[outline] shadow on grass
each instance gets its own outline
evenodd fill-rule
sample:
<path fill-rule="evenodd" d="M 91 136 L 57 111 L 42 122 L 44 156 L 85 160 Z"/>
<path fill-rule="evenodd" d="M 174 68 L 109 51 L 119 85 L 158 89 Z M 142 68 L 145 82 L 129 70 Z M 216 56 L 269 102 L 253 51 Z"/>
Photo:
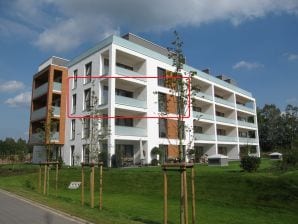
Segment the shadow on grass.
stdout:
<path fill-rule="evenodd" d="M 135 217 L 131 219 L 134 221 L 136 221 L 141 222 L 145 224 L 160 224 L 160 222 L 150 220 L 141 218 L 139 217 Z M 170 224 L 173 222 L 167 222 Z"/>

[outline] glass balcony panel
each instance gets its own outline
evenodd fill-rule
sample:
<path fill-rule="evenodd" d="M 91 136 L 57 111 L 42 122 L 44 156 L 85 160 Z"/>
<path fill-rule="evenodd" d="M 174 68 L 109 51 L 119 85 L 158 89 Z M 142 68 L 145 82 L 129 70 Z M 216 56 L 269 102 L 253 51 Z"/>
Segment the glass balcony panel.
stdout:
<path fill-rule="evenodd" d="M 46 83 L 33 90 L 33 98 L 34 98 L 38 97 L 47 93 L 48 89 L 48 83 Z"/>
<path fill-rule="evenodd" d="M 35 133 L 31 134 L 30 138 L 30 142 L 33 143 L 43 143 L 44 141 L 44 135 L 43 137 L 42 133 Z"/>
<path fill-rule="evenodd" d="M 213 97 L 210 95 L 206 93 L 200 92 L 194 92 L 193 95 L 200 98 L 211 100 L 213 100 Z"/>
<path fill-rule="evenodd" d="M 116 135 L 130 136 L 145 137 L 147 136 L 146 129 L 134 127 L 117 126 L 115 126 L 115 131 Z"/>
<path fill-rule="evenodd" d="M 225 105 L 229 106 L 234 107 L 234 103 L 230 101 L 216 97 L 215 98 L 215 102 Z"/>
<path fill-rule="evenodd" d="M 53 107 L 53 115 L 56 116 L 60 116 L 60 107 L 54 106 Z"/>
<path fill-rule="evenodd" d="M 59 132 L 52 132 L 51 135 L 51 141 L 59 141 Z"/>
<path fill-rule="evenodd" d="M 61 91 L 61 83 L 55 82 L 53 84 L 53 90 L 57 91 Z"/>
<path fill-rule="evenodd" d="M 115 98 L 116 105 L 117 104 L 128 106 L 140 108 L 147 108 L 146 103 L 145 101 L 132 98 L 128 97 L 120 96 L 116 95 Z"/>
<path fill-rule="evenodd" d="M 257 143 L 257 142 L 256 138 L 251 138 L 239 137 L 239 142 L 242 143 Z"/>
<path fill-rule="evenodd" d="M 210 120 L 214 120 L 214 119 L 213 115 L 203 113 L 195 111 L 193 111 L 193 116 L 194 118 L 198 118 L 199 120 L 202 119 Z"/>
<path fill-rule="evenodd" d="M 236 124 L 236 120 L 235 120 L 228 118 L 217 116 L 216 115 L 216 120 L 219 122 L 227 123 L 232 124 Z"/>
<path fill-rule="evenodd" d="M 245 126 L 255 128 L 256 126 L 256 124 L 244 121 L 239 121 L 238 119 L 238 125 L 243 126 Z"/>
<path fill-rule="evenodd" d="M 43 107 L 39 109 L 32 112 L 31 116 L 31 120 L 38 120 L 46 117 L 46 107 Z"/>
<path fill-rule="evenodd" d="M 194 138 L 196 141 L 200 140 L 198 141 L 202 140 L 209 141 L 213 141 L 215 140 L 215 136 L 214 135 L 204 134 L 194 133 Z"/>
<path fill-rule="evenodd" d="M 247 111 L 253 113 L 255 112 L 254 109 L 249 107 L 238 104 L 236 104 L 237 109 Z"/>
<path fill-rule="evenodd" d="M 237 140 L 237 138 L 235 137 L 230 136 L 226 136 L 218 135 L 217 137 L 218 141 L 232 142 L 236 142 Z"/>

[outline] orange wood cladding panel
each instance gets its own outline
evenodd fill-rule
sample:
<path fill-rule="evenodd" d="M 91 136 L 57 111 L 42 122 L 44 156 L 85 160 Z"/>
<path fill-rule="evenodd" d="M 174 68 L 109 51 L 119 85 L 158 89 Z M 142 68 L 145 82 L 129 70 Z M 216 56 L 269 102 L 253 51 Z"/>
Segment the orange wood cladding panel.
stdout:
<path fill-rule="evenodd" d="M 176 114 L 177 112 L 177 100 L 176 96 L 171 95 L 167 94 L 166 97 L 167 107 L 167 111 L 168 113 L 172 113 Z"/>
<path fill-rule="evenodd" d="M 168 145 L 168 158 L 179 158 L 179 149 L 177 145 Z"/>
<path fill-rule="evenodd" d="M 177 120 L 175 120 L 167 119 L 167 132 L 168 138 L 173 139 L 177 139 L 178 137 L 178 124 Z"/>

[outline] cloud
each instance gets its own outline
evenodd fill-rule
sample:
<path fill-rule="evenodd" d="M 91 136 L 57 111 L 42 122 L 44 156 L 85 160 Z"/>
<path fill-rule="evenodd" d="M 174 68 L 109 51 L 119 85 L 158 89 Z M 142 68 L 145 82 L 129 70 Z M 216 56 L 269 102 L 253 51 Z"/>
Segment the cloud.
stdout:
<path fill-rule="evenodd" d="M 234 70 L 245 69 L 250 70 L 260 68 L 265 66 L 259 63 L 253 62 L 248 62 L 243 60 L 238 62 L 234 65 L 233 64 L 233 68 Z"/>
<path fill-rule="evenodd" d="M 0 92 L 14 92 L 25 88 L 25 85 L 21 82 L 14 80 L 10 80 L 12 81 L 8 81 L 1 83 L 0 84 Z"/>
<path fill-rule="evenodd" d="M 292 98 L 290 98 L 285 101 L 289 104 L 298 105 L 298 98 L 294 97 Z"/>
<path fill-rule="evenodd" d="M 13 12 L 18 20 L 27 25 L 30 29 L 38 32 L 37 36 L 33 40 L 34 44 L 40 48 L 46 50 L 65 51 L 73 48 L 81 44 L 82 42 L 97 41 L 110 34 L 119 32 L 119 28 L 128 28 L 132 32 L 159 32 L 179 27 L 196 26 L 212 22 L 221 21 L 228 21 L 235 25 L 239 25 L 243 22 L 263 17 L 269 14 L 279 14 L 284 13 L 298 15 L 298 0 L 249 0 L 245 1 L 225 0 L 209 1 L 211 0 L 189 0 L 182 3 L 181 0 L 152 0 L 148 1 L 132 0 L 68 0 L 59 1 L 49 0 L 42 0 L 38 1 L 30 0 L 17 0 L 12 3 L 9 12 Z"/>
<path fill-rule="evenodd" d="M 287 54 L 284 54 L 287 58 L 289 61 L 293 61 L 298 60 L 298 54 L 289 53 L 285 53 Z"/>
<path fill-rule="evenodd" d="M 31 102 L 31 92 L 27 91 L 29 92 L 24 92 L 19 94 L 16 96 L 12 98 L 7 99 L 5 102 L 5 104 L 7 104 L 11 107 L 29 107 Z"/>

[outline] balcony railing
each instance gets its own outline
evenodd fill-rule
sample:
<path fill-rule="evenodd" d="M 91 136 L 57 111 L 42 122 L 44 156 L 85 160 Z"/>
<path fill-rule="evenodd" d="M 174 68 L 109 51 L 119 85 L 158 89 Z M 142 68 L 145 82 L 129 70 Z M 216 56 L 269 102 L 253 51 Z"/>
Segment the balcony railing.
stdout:
<path fill-rule="evenodd" d="M 30 143 L 44 143 L 44 135 L 43 137 L 42 133 L 32 133 L 30 137 Z"/>
<path fill-rule="evenodd" d="M 126 76 L 135 77 L 133 76 L 138 77 L 143 76 L 143 75 L 137 72 L 127 69 L 117 66 L 116 67 L 116 74 Z M 104 66 L 103 69 L 103 75 L 112 75 L 114 74 L 109 74 L 109 68 L 108 66 Z M 146 82 L 147 79 L 143 78 L 135 78 Z"/>
<path fill-rule="evenodd" d="M 193 111 L 193 116 L 194 118 L 198 118 L 199 120 L 202 119 L 210 120 L 214 120 L 214 119 L 213 115 L 203 113 L 195 111 Z"/>
<path fill-rule="evenodd" d="M 134 127 L 117 126 L 115 126 L 115 134 L 117 135 L 128 136 L 145 137 L 147 136 L 146 129 Z"/>
<path fill-rule="evenodd" d="M 145 101 L 132 98 L 128 97 L 126 97 L 117 95 L 116 94 L 115 99 L 116 104 L 128 106 L 140 108 L 144 108 L 143 109 L 147 108 L 146 103 Z"/>
<path fill-rule="evenodd" d="M 197 91 L 192 94 L 196 97 L 197 97 L 210 100 L 212 101 L 213 99 L 212 95 L 207 94 L 202 92 L 197 92 Z"/>
<path fill-rule="evenodd" d="M 256 125 L 257 124 L 244 121 L 239 121 L 238 119 L 238 125 L 241 126 L 245 126 L 249 127 L 256 128 Z"/>
<path fill-rule="evenodd" d="M 38 120 L 44 118 L 45 118 L 47 113 L 46 112 L 46 107 L 42 107 L 42 108 L 36 110 L 32 112 L 31 116 L 31 120 Z"/>
<path fill-rule="evenodd" d="M 53 115 L 56 116 L 60 116 L 60 107 L 54 106 L 53 107 Z"/>
<path fill-rule="evenodd" d="M 235 137 L 230 136 L 226 136 L 218 135 L 217 138 L 218 141 L 231 142 L 236 142 L 237 140 L 237 138 Z"/>
<path fill-rule="evenodd" d="M 217 116 L 216 115 L 216 120 L 219 122 L 227 123 L 232 124 L 236 124 L 236 120 L 228 118 Z"/>
<path fill-rule="evenodd" d="M 248 144 L 248 143 L 252 144 L 253 143 L 257 143 L 257 139 L 255 138 L 251 138 L 239 137 L 239 141 L 240 143 L 244 143 Z"/>
<path fill-rule="evenodd" d="M 33 90 L 33 98 L 36 98 L 47 93 L 48 89 L 48 83 L 44 83 L 44 84 Z"/>
<path fill-rule="evenodd" d="M 254 113 L 255 112 L 254 109 L 249 107 L 238 104 L 236 104 L 237 109 L 249 112 Z"/>
<path fill-rule="evenodd" d="M 53 90 L 56 91 L 61 91 L 61 83 L 57 82 L 54 82 L 53 85 Z"/>
<path fill-rule="evenodd" d="M 59 132 L 52 132 L 51 135 L 51 141 L 59 141 L 59 136 L 60 138 Z"/>
<path fill-rule="evenodd" d="M 206 141 L 213 141 L 215 140 L 215 136 L 214 135 L 204 134 L 194 133 L 194 137 L 195 141 L 205 140 Z"/>
<path fill-rule="evenodd" d="M 234 103 L 230 101 L 216 97 L 215 98 L 215 102 L 218 103 L 232 107 L 234 107 Z"/>

